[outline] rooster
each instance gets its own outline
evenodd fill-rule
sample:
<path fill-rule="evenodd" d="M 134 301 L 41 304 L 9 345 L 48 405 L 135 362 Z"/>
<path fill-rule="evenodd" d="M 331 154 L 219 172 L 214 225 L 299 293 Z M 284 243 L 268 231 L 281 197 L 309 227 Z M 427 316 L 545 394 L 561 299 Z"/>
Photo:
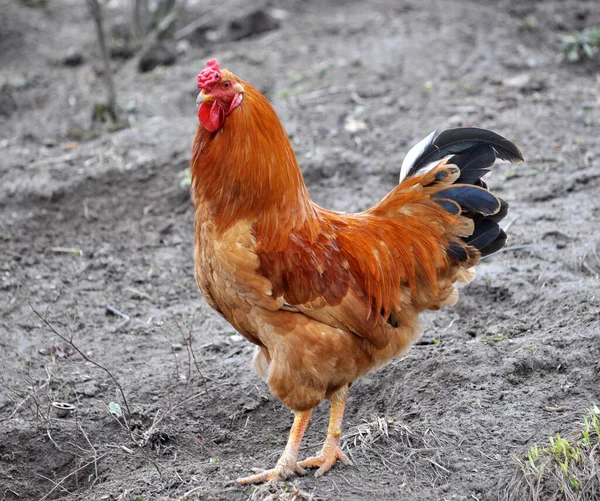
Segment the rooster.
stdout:
<path fill-rule="evenodd" d="M 311 201 L 290 141 L 272 106 L 260 92 L 212 59 L 198 76 L 198 127 L 193 143 L 191 166 L 191 190 L 195 208 L 195 271 L 197 283 L 207 302 L 257 348 L 252 366 L 267 379 L 271 392 L 295 413 L 286 448 L 275 467 L 238 480 L 242 485 L 284 479 L 317 467 L 316 477 L 325 474 L 339 461 L 350 464 L 340 445 L 341 424 L 350 385 L 361 376 L 405 353 L 421 336 L 418 313 L 456 304 L 458 296 L 454 283 L 471 281 L 477 261 L 503 247 L 507 236 L 498 223 L 507 215 L 508 204 L 490 192 L 482 179 L 497 158 L 514 163 L 524 160 L 518 147 L 497 134 L 478 128 L 459 128 L 431 134 L 409 151 L 400 169 L 400 183 L 383 200 L 362 213 L 346 214 L 325 210 Z M 298 451 L 313 409 L 326 398 L 332 405 L 325 444 L 316 456 L 298 462 Z"/>

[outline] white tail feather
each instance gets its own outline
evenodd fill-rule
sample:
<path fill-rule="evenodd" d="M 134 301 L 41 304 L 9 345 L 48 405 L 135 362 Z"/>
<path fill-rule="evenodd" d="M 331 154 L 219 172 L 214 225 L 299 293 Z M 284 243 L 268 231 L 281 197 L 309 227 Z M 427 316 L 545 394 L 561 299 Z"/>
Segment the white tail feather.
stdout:
<path fill-rule="evenodd" d="M 437 130 L 435 130 L 425 138 L 411 148 L 406 155 L 402 163 L 399 181 L 400 183 L 404 180 L 411 168 L 424 151 L 429 147 L 434 140 L 436 136 Z M 418 170 L 421 172 L 423 169 Z M 424 166 L 430 168 L 430 166 Z"/>

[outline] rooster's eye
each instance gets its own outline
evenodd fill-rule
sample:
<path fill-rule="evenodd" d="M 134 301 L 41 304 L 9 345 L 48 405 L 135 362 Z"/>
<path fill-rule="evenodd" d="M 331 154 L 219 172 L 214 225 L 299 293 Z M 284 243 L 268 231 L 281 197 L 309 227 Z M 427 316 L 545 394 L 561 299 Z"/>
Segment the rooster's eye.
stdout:
<path fill-rule="evenodd" d="M 229 81 L 225 81 L 227 82 L 224 82 L 222 86 L 224 89 L 228 88 L 230 84 Z"/>

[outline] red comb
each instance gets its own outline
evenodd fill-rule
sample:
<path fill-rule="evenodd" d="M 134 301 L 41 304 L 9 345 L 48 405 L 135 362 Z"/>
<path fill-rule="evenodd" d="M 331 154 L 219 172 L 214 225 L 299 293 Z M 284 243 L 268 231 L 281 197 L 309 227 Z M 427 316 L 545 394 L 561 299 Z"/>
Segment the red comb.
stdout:
<path fill-rule="evenodd" d="M 198 90 L 209 90 L 214 83 L 218 82 L 221 78 L 221 72 L 219 64 L 217 59 L 211 59 L 206 63 L 206 67 L 201 71 L 197 77 Z"/>

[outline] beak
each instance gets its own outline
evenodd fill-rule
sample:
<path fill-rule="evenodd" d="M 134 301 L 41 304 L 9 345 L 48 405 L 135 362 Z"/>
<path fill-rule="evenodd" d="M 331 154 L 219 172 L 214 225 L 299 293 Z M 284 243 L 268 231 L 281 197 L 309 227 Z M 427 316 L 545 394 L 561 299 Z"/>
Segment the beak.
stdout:
<path fill-rule="evenodd" d="M 196 105 L 199 106 L 203 103 L 212 101 L 213 98 L 214 97 L 208 94 L 204 94 L 202 90 L 198 95 L 197 99 L 196 100 Z"/>

